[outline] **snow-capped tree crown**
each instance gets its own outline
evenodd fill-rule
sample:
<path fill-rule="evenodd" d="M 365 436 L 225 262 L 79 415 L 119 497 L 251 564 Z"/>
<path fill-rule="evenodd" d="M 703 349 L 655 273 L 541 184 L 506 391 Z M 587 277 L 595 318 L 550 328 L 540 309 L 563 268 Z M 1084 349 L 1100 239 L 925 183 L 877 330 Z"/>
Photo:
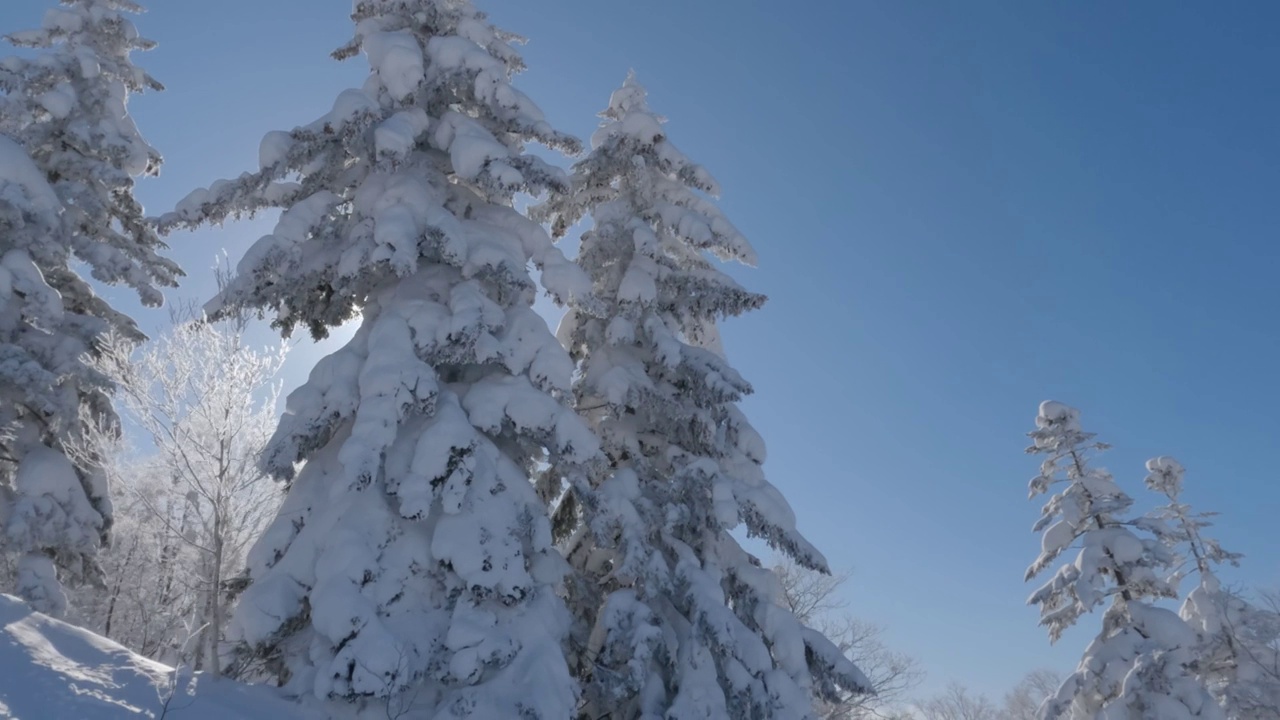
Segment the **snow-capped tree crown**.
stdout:
<path fill-rule="evenodd" d="M 412 275 L 421 261 L 453 265 L 470 276 L 490 276 L 521 297 L 531 297 L 535 288 L 524 267 L 530 259 L 542 270 L 544 287 L 561 301 L 590 288 L 537 226 L 508 209 L 516 192 L 534 195 L 567 183 L 564 172 L 523 151 L 530 141 L 572 153 L 580 148 L 576 140 L 552 129 L 536 105 L 510 82 L 523 63 L 509 42 L 515 37 L 493 27 L 469 2 L 450 0 L 357 2 L 355 39 L 334 54 L 343 59 L 363 50 L 371 67 L 364 87 L 341 92 L 331 111 L 311 124 L 265 136 L 260 151 L 260 170 L 192 193 L 160 222 L 165 231 L 273 208 L 286 209 L 274 233 L 259 240 L 238 265 L 239 279 L 208 308 L 215 316 L 226 303 L 270 309 L 282 331 L 304 324 L 316 337 L 349 320 L 386 277 Z M 469 219 L 501 228 L 505 242 L 475 238 L 458 220 Z"/>
<path fill-rule="evenodd" d="M 1144 482 L 1149 489 L 1168 497 L 1169 504 L 1159 509 L 1156 516 L 1166 520 L 1168 539 L 1175 544 L 1185 544 L 1196 571 L 1202 574 L 1212 574 L 1214 566 L 1224 564 L 1238 566 L 1242 555 L 1225 550 L 1216 539 L 1203 535 L 1200 531 L 1213 525 L 1210 519 L 1218 514 L 1209 512 L 1194 512 L 1192 508 L 1180 500 L 1186 469 L 1175 459 L 1166 455 L 1147 460 L 1146 467 L 1148 474 Z"/>
<path fill-rule="evenodd" d="M 658 233 L 689 247 L 712 252 L 718 258 L 754 265 L 757 259 L 751 245 L 709 198 L 720 195 L 720 186 L 706 169 L 692 161 L 669 140 L 662 127 L 666 121 L 647 106 L 647 93 L 632 74 L 611 96 L 608 107 L 599 114 L 603 121 L 592 138 L 592 154 L 575 167 L 579 183 L 570 197 L 544 207 L 539 214 L 552 220 L 553 231 L 558 237 L 589 212 L 596 226 L 642 219 L 654 227 Z"/>

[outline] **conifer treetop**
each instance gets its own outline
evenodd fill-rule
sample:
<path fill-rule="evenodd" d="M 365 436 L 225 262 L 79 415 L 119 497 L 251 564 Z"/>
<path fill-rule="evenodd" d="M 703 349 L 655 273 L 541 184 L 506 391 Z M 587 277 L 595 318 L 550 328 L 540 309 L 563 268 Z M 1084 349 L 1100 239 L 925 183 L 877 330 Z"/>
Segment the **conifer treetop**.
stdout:
<path fill-rule="evenodd" d="M 500 276 L 517 292 L 528 295 L 536 291 L 523 269 L 530 259 L 542 272 L 543 287 L 560 301 L 589 292 L 589 284 L 535 223 L 509 210 L 517 193 L 535 195 L 567 185 L 566 173 L 524 150 L 532 142 L 569 152 L 578 151 L 578 141 L 551 128 L 540 109 L 512 84 L 513 75 L 523 67 L 509 34 L 495 28 L 470 3 L 452 0 L 400 0 L 357 3 L 354 40 L 334 53 L 342 59 L 363 51 L 371 69 L 364 86 L 340 93 L 330 113 L 293 131 L 269 133 L 260 145 L 260 170 L 193 192 L 159 222 L 163 231 L 215 222 L 276 207 L 286 210 L 274 232 L 257 241 L 237 266 L 237 279 L 206 308 L 213 317 L 234 306 L 273 311 L 275 325 L 286 332 L 301 324 L 318 337 L 350 319 L 389 275 L 403 277 L 415 272 L 420 259 L 454 265 L 470 276 Z M 514 244 L 481 237 L 458 220 L 497 226 Z"/>

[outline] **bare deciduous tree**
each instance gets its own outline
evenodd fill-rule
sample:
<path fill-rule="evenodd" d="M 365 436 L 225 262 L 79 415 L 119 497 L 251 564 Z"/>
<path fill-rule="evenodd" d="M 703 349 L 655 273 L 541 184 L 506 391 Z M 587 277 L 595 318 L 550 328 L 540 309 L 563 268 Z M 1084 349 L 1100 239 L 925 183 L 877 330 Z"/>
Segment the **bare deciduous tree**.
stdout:
<path fill-rule="evenodd" d="M 958 683 L 951 683 L 946 690 L 919 704 L 915 717 L 919 720 L 997 720 L 1000 711 L 986 696 L 979 694 L 975 695 Z"/>
<path fill-rule="evenodd" d="M 1270 635 L 1270 641 L 1268 645 L 1271 650 L 1276 661 L 1267 667 L 1269 675 L 1280 680 L 1280 590 L 1274 591 L 1265 591 L 1261 593 L 1263 603 L 1278 620 Z"/>
<path fill-rule="evenodd" d="M 119 453 L 106 454 L 104 466 L 117 485 L 112 489 L 119 514 L 113 530 L 114 544 L 102 554 L 106 591 L 79 592 L 72 598 L 78 622 L 146 656 L 167 663 L 180 663 L 186 637 L 185 628 L 196 618 L 195 567 L 183 538 L 173 528 L 181 524 L 172 517 L 158 523 L 155 512 L 180 513 L 186 499 L 175 493 L 161 466 L 150 458 L 138 462 Z"/>
<path fill-rule="evenodd" d="M 176 323 L 168 333 L 142 349 L 121 338 L 107 338 L 93 367 L 117 383 L 116 403 L 127 437 L 122 443 L 110 428 L 91 434 L 79 451 L 105 459 L 120 504 L 127 508 L 133 522 L 123 522 L 109 561 L 114 572 L 105 603 L 85 613 L 94 616 L 101 631 L 153 657 L 171 651 L 179 623 L 201 629 L 193 642 L 195 668 L 217 674 L 220 670 L 218 647 L 226 615 L 225 581 L 243 567 L 246 551 L 278 507 L 280 489 L 258 469 L 258 458 L 275 427 L 278 386 L 273 383 L 285 357 L 285 347 L 257 350 L 242 343 L 243 321 L 213 324 L 199 320 Z M 139 616 L 127 638 L 118 624 L 123 603 L 132 603 Z M 130 447 L 129 437 L 136 434 L 145 451 Z"/>
<path fill-rule="evenodd" d="M 1038 669 L 1025 676 L 1004 698 L 1003 705 L 998 715 L 999 720 L 1037 720 L 1039 708 L 1046 698 L 1055 693 L 1063 680 L 1059 673 L 1046 669 Z"/>
<path fill-rule="evenodd" d="M 914 659 L 891 650 L 882 641 L 883 628 L 853 617 L 847 610 L 847 603 L 839 594 L 840 587 L 850 578 L 848 572 L 826 575 L 784 562 L 773 567 L 783 589 L 783 601 L 797 619 L 827 636 L 860 668 L 871 682 L 875 695 L 846 694 L 840 703 L 820 703 L 816 711 L 823 720 L 860 720 L 864 718 L 886 718 L 891 716 L 889 708 L 922 680 L 923 673 Z"/>

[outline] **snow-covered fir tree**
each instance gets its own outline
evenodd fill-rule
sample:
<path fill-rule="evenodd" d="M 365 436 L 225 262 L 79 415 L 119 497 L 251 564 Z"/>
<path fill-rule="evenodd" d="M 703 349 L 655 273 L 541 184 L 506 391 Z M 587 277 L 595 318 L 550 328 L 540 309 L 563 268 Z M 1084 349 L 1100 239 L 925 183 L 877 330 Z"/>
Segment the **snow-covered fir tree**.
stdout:
<path fill-rule="evenodd" d="M 794 513 L 763 473 L 764 443 L 735 404 L 752 389 L 726 360 L 718 342 L 716 321 L 759 307 L 765 298 L 742 288 L 708 257 L 752 263 L 755 255 L 747 241 L 709 198 L 719 191 L 711 175 L 680 152 L 666 137 L 662 120 L 647 107 L 645 90 L 632 77 L 612 95 L 589 155 L 575 165 L 572 191 L 552 198 L 533 212 L 561 235 L 589 213 L 595 227 L 582 235 L 578 263 L 592 278 L 594 294 L 571 300 L 559 334 L 578 364 L 576 405 L 600 439 L 609 463 L 587 484 L 573 488 L 557 511 L 557 526 L 568 534 L 575 517 L 582 520 L 565 549 L 576 574 L 569 595 L 576 621 L 573 666 L 584 686 L 583 718 L 616 720 L 718 718 L 812 718 L 812 694 L 838 701 L 841 690 L 866 690 L 868 681 L 826 637 L 800 623 L 780 601 L 781 588 L 775 575 L 741 547 L 730 531 L 741 526 L 805 568 L 826 570 L 826 560 L 796 531 Z"/>
<path fill-rule="evenodd" d="M 1275 717 L 1280 710 L 1280 650 L 1276 642 L 1280 635 L 1280 615 L 1254 604 L 1223 586 L 1214 569 L 1222 564 L 1238 565 L 1241 555 L 1224 550 L 1218 541 L 1202 534 L 1214 513 L 1197 513 L 1180 500 L 1186 470 L 1176 459 L 1159 456 L 1148 461 L 1146 483 L 1149 488 L 1166 496 L 1170 502 L 1158 512 L 1171 528 L 1169 538 L 1186 558 L 1198 581 L 1181 606 L 1180 615 L 1199 635 L 1200 643 L 1196 651 L 1200 678 L 1231 720 L 1258 720 Z"/>
<path fill-rule="evenodd" d="M 157 253 L 164 248 L 133 195 L 134 177 L 157 173 L 161 157 L 142 138 L 126 110 L 129 95 L 161 86 L 129 60 L 132 51 L 151 48 L 125 14 L 142 10 L 127 0 L 65 0 L 62 7 L 49 10 L 40 29 L 10 34 L 7 41 L 32 52 L 0 60 L 0 290 L 0 543 L 6 552 L 17 555 L 16 590 L 42 611 L 60 615 L 67 605 L 60 581 L 95 582 L 100 574 L 95 556 L 111 525 L 111 510 L 104 476 L 91 460 L 72 464 L 63 451 L 64 443 L 78 432 L 82 411 L 110 426 L 114 421 L 108 398 L 109 383 L 82 360 L 106 331 L 140 339 L 133 321 L 96 296 L 77 268 L 86 267 L 98 282 L 131 286 L 148 306 L 162 303 L 159 287 L 175 285 L 180 270 Z"/>
<path fill-rule="evenodd" d="M 1102 617 L 1102 629 L 1086 650 L 1078 668 L 1040 708 L 1044 720 L 1179 720 L 1223 718 L 1221 710 L 1197 677 L 1197 633 L 1174 612 L 1153 602 L 1178 595 L 1167 575 L 1176 558 L 1163 541 L 1168 536 L 1163 522 L 1153 518 L 1126 518 L 1134 502 L 1106 471 L 1090 465 L 1093 453 L 1107 447 L 1081 428 L 1078 410 L 1050 400 L 1040 405 L 1029 453 L 1046 455 L 1038 475 L 1030 481 L 1031 498 L 1065 486 L 1050 496 L 1034 529 L 1042 533 L 1042 551 L 1025 575 L 1029 580 L 1054 564 L 1067 548 L 1079 545 L 1075 558 L 1061 564 L 1051 578 L 1031 595 L 1029 603 L 1040 606 L 1042 623 L 1054 641 L 1081 617 L 1111 600 Z"/>
<path fill-rule="evenodd" d="M 284 210 L 273 233 L 259 240 L 238 265 L 238 276 L 208 309 L 255 308 L 270 313 L 283 332 L 302 325 L 318 336 L 349 320 L 359 320 L 354 339 L 318 363 L 306 384 L 288 396 L 286 412 L 263 460 L 269 472 L 290 484 L 282 509 L 249 556 L 249 582 L 234 612 L 230 631 L 277 681 L 293 692 L 340 700 L 375 717 L 564 719 L 573 715 L 579 696 L 562 649 L 570 618 L 557 592 L 569 567 L 553 545 L 548 509 L 530 479 L 550 463 L 568 473 L 598 457 L 598 442 L 569 406 L 573 363 L 532 305 L 538 290 L 527 266 L 538 266 L 544 288 L 565 302 L 590 293 L 590 280 L 553 245 L 545 230 L 512 208 L 514 194 L 565 188 L 567 176 L 523 149 L 529 141 L 576 153 L 578 142 L 552 129 L 534 104 L 510 83 L 523 64 L 505 34 L 464 0 L 361 0 L 354 5 L 355 38 L 334 56 L 367 55 L 371 73 L 362 88 L 341 92 L 329 114 L 292 131 L 270 133 L 261 145 L 261 170 L 192 194 L 161 225 L 188 226 L 271 208 Z"/>

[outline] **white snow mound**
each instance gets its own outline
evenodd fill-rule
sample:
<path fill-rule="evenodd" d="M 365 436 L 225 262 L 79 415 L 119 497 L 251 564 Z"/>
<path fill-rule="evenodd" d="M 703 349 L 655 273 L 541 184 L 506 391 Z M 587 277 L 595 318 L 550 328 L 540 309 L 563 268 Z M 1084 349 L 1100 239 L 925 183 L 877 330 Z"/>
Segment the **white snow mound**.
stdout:
<path fill-rule="evenodd" d="M 33 611 L 18 598 L 0 594 L 0 718 L 15 720 L 114 720 L 164 717 L 168 720 L 301 720 L 315 715 L 279 697 L 272 688 L 250 686 L 197 674 L 182 673 L 176 692 L 171 693 L 173 669 L 135 654 L 112 641 Z M 164 700 L 172 695 L 166 711 Z"/>

